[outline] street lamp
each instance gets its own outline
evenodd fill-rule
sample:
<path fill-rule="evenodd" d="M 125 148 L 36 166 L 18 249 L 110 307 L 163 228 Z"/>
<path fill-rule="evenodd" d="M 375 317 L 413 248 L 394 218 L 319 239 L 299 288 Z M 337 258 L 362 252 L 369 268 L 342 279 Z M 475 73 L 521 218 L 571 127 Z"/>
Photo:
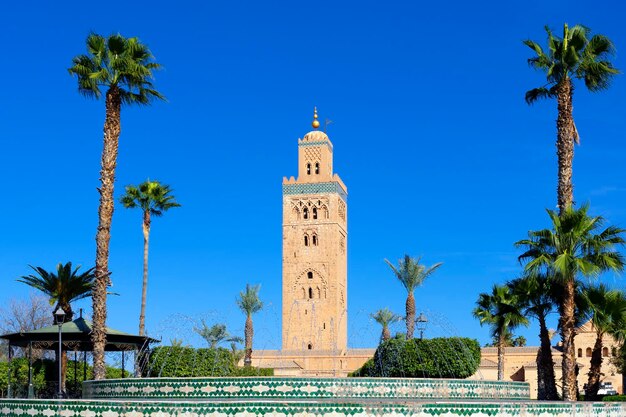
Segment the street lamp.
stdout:
<path fill-rule="evenodd" d="M 428 321 L 427 317 L 422 313 L 420 313 L 416 320 L 417 328 L 420 332 L 420 340 L 423 339 L 423 334 L 426 328 Z"/>
<path fill-rule="evenodd" d="M 59 336 L 58 359 L 58 367 L 59 371 L 58 382 L 58 389 L 57 398 L 64 398 L 62 387 L 62 328 L 66 314 L 62 308 L 58 307 L 54 314 L 59 330 Z"/>

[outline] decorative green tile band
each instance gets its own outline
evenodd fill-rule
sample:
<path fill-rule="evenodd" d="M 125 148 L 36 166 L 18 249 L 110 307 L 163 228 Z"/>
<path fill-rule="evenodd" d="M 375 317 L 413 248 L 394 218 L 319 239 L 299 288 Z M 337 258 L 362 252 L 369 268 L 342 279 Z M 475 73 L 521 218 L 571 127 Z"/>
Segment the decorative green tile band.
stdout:
<path fill-rule="evenodd" d="M 313 183 L 291 184 L 283 184 L 283 195 L 313 194 L 336 193 L 345 201 L 347 200 L 347 194 L 338 182 Z"/>
<path fill-rule="evenodd" d="M 526 400 L 530 398 L 529 384 L 524 382 L 399 378 L 305 378 L 261 377 L 217 378 L 157 378 L 87 381 L 83 383 L 83 398 L 151 398 L 204 399 L 326 399 L 339 398 L 345 400 L 376 399 L 455 399 L 482 400 Z"/>
<path fill-rule="evenodd" d="M 313 142 L 301 141 L 298 146 L 303 147 L 309 147 L 326 146 L 332 151 L 333 149 L 332 144 L 328 141 L 311 141 Z"/>
<path fill-rule="evenodd" d="M 247 417 L 439 417 L 454 416 L 477 417 L 622 417 L 626 415 L 626 404 L 618 403 L 567 403 L 519 402 L 458 402 L 436 403 L 418 402 L 402 403 L 364 402 L 360 404 L 343 403 L 297 402 L 290 403 L 280 402 L 209 402 L 199 401 L 191 402 L 135 400 L 131 401 L 110 400 L 106 401 L 84 400 L 20 400 L 0 399 L 0 417 Z"/>

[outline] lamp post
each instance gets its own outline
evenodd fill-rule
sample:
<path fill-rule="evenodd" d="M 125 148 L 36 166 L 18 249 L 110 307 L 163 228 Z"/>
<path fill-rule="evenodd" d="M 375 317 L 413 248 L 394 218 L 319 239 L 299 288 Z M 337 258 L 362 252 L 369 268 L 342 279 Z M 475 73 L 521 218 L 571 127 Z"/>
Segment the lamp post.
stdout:
<path fill-rule="evenodd" d="M 420 314 L 416 319 L 417 328 L 420 332 L 420 340 L 424 339 L 423 338 L 423 335 L 427 325 L 428 321 L 427 317 L 422 313 L 420 313 Z"/>
<path fill-rule="evenodd" d="M 57 398 L 64 398 L 62 387 L 62 328 L 64 320 L 66 314 L 62 308 L 58 307 L 54 314 L 59 329 L 59 333 L 58 362 L 58 368 L 59 372 L 58 381 L 58 389 Z"/>

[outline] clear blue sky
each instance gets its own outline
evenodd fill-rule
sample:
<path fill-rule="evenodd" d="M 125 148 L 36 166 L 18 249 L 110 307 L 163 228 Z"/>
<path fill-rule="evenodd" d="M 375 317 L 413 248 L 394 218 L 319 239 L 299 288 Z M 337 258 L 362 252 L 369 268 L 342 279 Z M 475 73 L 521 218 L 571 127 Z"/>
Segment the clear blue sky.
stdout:
<path fill-rule="evenodd" d="M 374 346 L 380 332 L 368 314 L 386 306 L 402 314 L 406 294 L 382 259 L 396 260 L 406 253 L 423 256 L 424 263 L 444 262 L 444 266 L 416 292 L 417 306 L 432 318 L 431 334 L 458 334 L 488 341 L 488 333 L 470 314 L 478 294 L 520 273 L 513 242 L 525 237 L 527 231 L 547 226 L 544 208 L 556 206 L 555 102 L 526 106 L 523 92 L 544 83 L 543 76 L 526 67 L 530 51 L 520 42 L 527 37 L 543 42 L 546 23 L 559 32 L 564 22 L 584 24 L 614 40 L 617 48 L 616 66 L 625 69 L 626 34 L 623 27 L 624 6 L 615 0 L 593 8 L 583 1 L 466 2 L 162 2 L 8 2 L 0 15 L 2 53 L 0 107 L 0 171 L 4 196 L 0 220 L 0 302 L 27 296 L 30 289 L 14 280 L 29 271 L 28 263 L 53 269 L 57 263 L 69 261 L 89 267 L 94 261 L 104 103 L 81 98 L 67 70 L 73 56 L 84 52 L 87 33 L 135 35 L 149 45 L 164 70 L 156 74 L 156 85 L 169 102 L 123 110 L 115 196 L 121 195 L 124 185 L 152 178 L 170 184 L 183 207 L 153 221 L 147 323 L 150 335 L 198 341 L 189 333 L 194 320 L 225 321 L 233 332 L 243 333 L 244 316 L 237 311 L 234 299 L 247 282 L 262 284 L 261 295 L 268 307 L 256 317 L 256 348 L 280 347 L 281 281 L 281 180 L 297 173 L 297 139 L 309 131 L 313 105 L 318 107 L 321 119 L 333 119 L 328 131 L 335 148 L 335 169 L 349 188 L 349 343 L 355 347 Z M 612 222 L 626 227 L 626 117 L 626 75 L 620 75 L 608 92 L 590 95 L 581 85 L 575 92 L 575 117 L 582 143 L 575 151 L 575 197 Z M 130 332 L 137 331 L 142 271 L 141 215 L 117 206 L 113 222 L 110 267 L 117 297 L 109 298 L 109 325 Z M 520 333 L 536 344 L 536 324 Z M 607 276 L 606 281 L 623 288 L 620 278 Z"/>

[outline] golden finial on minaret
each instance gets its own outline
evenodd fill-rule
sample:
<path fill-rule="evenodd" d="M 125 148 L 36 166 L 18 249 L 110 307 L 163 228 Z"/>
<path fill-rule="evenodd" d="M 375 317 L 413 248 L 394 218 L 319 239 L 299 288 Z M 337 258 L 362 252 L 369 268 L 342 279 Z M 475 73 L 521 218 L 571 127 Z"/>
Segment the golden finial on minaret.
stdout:
<path fill-rule="evenodd" d="M 318 120 L 318 116 L 316 107 L 314 107 L 314 119 L 312 123 L 312 127 L 315 129 L 319 128 L 320 124 Z"/>

